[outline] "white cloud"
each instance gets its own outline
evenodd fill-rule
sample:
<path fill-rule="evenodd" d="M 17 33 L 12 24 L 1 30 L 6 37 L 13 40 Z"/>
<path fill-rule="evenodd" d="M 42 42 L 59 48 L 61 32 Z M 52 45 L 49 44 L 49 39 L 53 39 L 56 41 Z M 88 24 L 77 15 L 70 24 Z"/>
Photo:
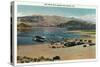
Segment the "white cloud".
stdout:
<path fill-rule="evenodd" d="M 81 19 L 84 20 L 94 22 L 96 22 L 96 15 L 93 14 L 89 15 L 91 14 L 87 15 L 80 16 Z"/>
<path fill-rule="evenodd" d="M 28 14 L 22 13 L 20 12 L 20 13 L 17 13 L 17 17 L 22 17 L 22 16 L 42 15 L 42 14 L 39 13 L 28 13 Z M 43 15 L 44 15 L 44 14 Z"/>
<path fill-rule="evenodd" d="M 22 13 L 17 13 L 17 17 L 20 17 L 25 15 Z"/>
<path fill-rule="evenodd" d="M 18 13 L 17 12 L 17 17 L 27 16 L 31 16 L 32 14 L 20 13 L 22 12 Z"/>

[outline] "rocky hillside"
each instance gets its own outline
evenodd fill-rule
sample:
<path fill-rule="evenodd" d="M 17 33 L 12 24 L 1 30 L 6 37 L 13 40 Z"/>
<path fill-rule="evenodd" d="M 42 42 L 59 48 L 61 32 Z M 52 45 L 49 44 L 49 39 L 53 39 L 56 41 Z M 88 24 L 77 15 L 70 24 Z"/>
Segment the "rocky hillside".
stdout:
<path fill-rule="evenodd" d="M 78 20 L 71 20 L 65 23 L 62 23 L 56 26 L 61 27 L 65 27 L 69 30 L 95 30 L 96 29 L 96 25 L 90 22 Z"/>
<path fill-rule="evenodd" d="M 57 26 L 59 24 L 64 23 L 68 21 L 73 19 L 74 18 L 69 18 L 58 16 L 25 16 L 23 17 L 18 17 L 18 23 L 22 23 L 21 22 L 33 25 L 34 26 Z"/>
<path fill-rule="evenodd" d="M 75 29 L 95 29 L 95 23 L 89 21 L 85 21 L 77 18 L 72 17 L 68 18 L 69 17 L 55 16 L 41 15 L 36 15 L 34 16 L 35 15 L 31 16 L 18 17 L 18 24 L 21 23 L 23 23 L 31 25 L 34 27 L 42 26 L 40 27 L 44 26 L 48 26 L 46 27 L 51 26 L 64 27 L 65 27 L 72 30 Z"/>

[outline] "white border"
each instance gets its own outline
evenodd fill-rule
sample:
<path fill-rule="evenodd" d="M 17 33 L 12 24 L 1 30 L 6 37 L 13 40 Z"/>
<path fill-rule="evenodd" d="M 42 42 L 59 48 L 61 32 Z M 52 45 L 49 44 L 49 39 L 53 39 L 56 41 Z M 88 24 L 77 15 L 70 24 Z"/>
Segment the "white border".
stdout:
<path fill-rule="evenodd" d="M 17 5 L 29 5 L 38 6 L 51 7 L 57 7 L 70 8 L 86 8 L 84 9 L 88 8 L 92 8 L 91 9 L 98 7 L 95 5 L 84 5 L 78 4 L 74 4 L 68 3 L 70 4 L 64 3 L 66 4 L 58 3 L 50 3 L 38 2 L 26 1 L 16 1 Z M 47 4 L 52 4 L 50 5 L 45 5 Z"/>
<path fill-rule="evenodd" d="M 17 57 L 16 59 L 17 55 L 17 2 L 14 2 L 14 65 L 17 65 Z"/>
<path fill-rule="evenodd" d="M 23 65 L 27 65 L 40 64 L 50 64 L 61 63 L 74 62 L 81 62 L 86 61 L 84 62 L 89 61 L 97 61 L 98 56 L 97 55 L 97 46 L 98 48 L 97 43 L 98 43 L 97 39 L 98 41 L 97 34 L 98 36 L 97 31 L 98 31 L 97 28 L 97 24 L 98 26 L 97 21 L 97 6 L 91 5 L 81 5 L 77 4 L 79 5 L 75 4 L 76 5 L 73 4 L 65 4 L 53 3 L 49 3 L 50 4 L 63 5 L 61 6 L 47 5 L 44 4 L 49 4 L 47 3 L 40 2 L 36 2 L 22 1 L 14 1 L 14 64 L 12 65 L 16 66 Z M 60 7 L 71 8 L 71 7 L 68 7 L 68 5 L 72 5 L 72 7 L 73 8 L 90 8 L 93 9 L 91 8 L 96 9 L 96 58 L 94 59 L 84 59 L 70 60 L 57 61 L 51 62 L 41 62 L 27 63 L 17 63 L 17 57 L 16 59 L 17 55 L 17 5 L 29 5 L 38 6 L 51 7 Z M 74 7 L 73 6 L 74 5 Z"/>

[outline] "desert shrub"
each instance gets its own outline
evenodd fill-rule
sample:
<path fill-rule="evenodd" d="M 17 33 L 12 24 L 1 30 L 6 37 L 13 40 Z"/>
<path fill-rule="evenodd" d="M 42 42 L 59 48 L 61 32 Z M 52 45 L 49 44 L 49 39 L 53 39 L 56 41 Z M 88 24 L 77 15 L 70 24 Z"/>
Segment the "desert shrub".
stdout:
<path fill-rule="evenodd" d="M 35 63 L 37 60 L 37 58 L 32 59 L 34 60 Z"/>
<path fill-rule="evenodd" d="M 57 48 L 54 46 L 52 46 L 52 48 Z"/>
<path fill-rule="evenodd" d="M 44 56 L 41 56 L 40 59 L 43 60 L 45 59 Z"/>
<path fill-rule="evenodd" d="M 45 61 L 53 61 L 53 59 L 49 58 L 45 58 Z"/>
<path fill-rule="evenodd" d="M 17 60 L 22 60 L 22 57 L 21 56 L 17 56 Z"/>
<path fill-rule="evenodd" d="M 32 62 L 29 60 L 25 60 L 25 64 L 26 63 Z"/>
<path fill-rule="evenodd" d="M 87 40 L 84 40 L 84 42 L 87 42 Z"/>
<path fill-rule="evenodd" d="M 24 61 L 22 60 L 19 62 L 24 63 Z"/>
<path fill-rule="evenodd" d="M 60 60 L 61 59 L 60 56 L 57 56 L 53 57 L 53 60 Z"/>
<path fill-rule="evenodd" d="M 88 40 L 88 43 L 92 43 L 92 40 Z"/>
<path fill-rule="evenodd" d="M 81 40 L 80 38 L 80 42 L 83 42 L 82 38 Z"/>
<path fill-rule="evenodd" d="M 30 58 L 26 56 L 22 57 L 25 59 L 29 59 Z"/>
<path fill-rule="evenodd" d="M 32 58 L 27 59 L 30 61 L 34 61 L 34 59 Z"/>
<path fill-rule="evenodd" d="M 83 45 L 83 47 L 87 47 L 87 45 Z"/>

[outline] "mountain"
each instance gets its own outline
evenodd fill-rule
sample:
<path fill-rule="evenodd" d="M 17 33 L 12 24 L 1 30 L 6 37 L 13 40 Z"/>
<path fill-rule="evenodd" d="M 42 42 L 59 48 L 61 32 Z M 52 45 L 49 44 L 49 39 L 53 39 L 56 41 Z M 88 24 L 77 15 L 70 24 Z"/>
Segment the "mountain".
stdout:
<path fill-rule="evenodd" d="M 34 15 L 36 16 L 32 15 L 34 16 L 28 16 L 18 17 L 17 19 L 19 24 L 20 23 L 25 23 L 30 24 L 34 26 L 55 26 L 61 23 L 64 23 L 68 21 L 73 19 L 74 18 L 70 18 L 59 16 L 54 16 L 42 15 L 43 16 L 39 15 Z"/>
<path fill-rule="evenodd" d="M 65 27 L 69 30 L 95 30 L 96 28 L 96 24 L 94 24 L 90 22 L 79 20 L 71 20 L 65 23 L 62 23 L 56 26 L 61 27 Z"/>
<path fill-rule="evenodd" d="M 56 16 L 42 15 L 31 15 L 33 16 L 28 16 L 18 17 L 17 19 L 18 21 L 18 25 L 20 23 L 24 23 L 30 25 L 32 25 L 34 27 L 46 27 L 44 26 L 49 27 L 51 26 L 52 28 L 52 26 L 59 27 L 65 27 L 69 29 L 95 29 L 95 22 L 87 21 L 77 18 L 73 17 L 68 17 Z"/>

